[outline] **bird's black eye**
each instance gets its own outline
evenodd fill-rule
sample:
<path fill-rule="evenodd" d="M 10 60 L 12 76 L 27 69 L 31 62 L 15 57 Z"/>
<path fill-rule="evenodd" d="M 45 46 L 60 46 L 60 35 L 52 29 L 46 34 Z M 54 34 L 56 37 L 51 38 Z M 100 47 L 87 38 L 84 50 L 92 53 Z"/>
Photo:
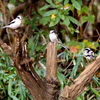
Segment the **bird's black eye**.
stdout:
<path fill-rule="evenodd" d="M 54 30 L 52 33 L 56 33 Z"/>
<path fill-rule="evenodd" d="M 21 19 L 18 15 L 16 18 Z"/>

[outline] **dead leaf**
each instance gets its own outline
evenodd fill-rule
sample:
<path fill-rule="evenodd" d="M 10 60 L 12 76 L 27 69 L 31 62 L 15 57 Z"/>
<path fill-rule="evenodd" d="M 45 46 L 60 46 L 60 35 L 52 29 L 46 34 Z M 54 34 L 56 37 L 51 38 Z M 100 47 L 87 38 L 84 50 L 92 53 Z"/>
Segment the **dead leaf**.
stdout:
<path fill-rule="evenodd" d="M 77 48 L 73 46 L 71 46 L 70 49 L 71 52 L 75 54 L 78 52 Z"/>

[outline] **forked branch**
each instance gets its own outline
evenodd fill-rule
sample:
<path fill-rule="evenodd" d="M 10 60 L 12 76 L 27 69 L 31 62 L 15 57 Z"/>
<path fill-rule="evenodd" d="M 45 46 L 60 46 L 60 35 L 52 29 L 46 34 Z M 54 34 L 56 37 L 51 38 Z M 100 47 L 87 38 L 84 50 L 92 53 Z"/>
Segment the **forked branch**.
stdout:
<path fill-rule="evenodd" d="M 14 65 L 17 69 L 18 73 L 22 80 L 25 85 L 30 92 L 34 99 L 35 100 L 58 100 L 57 96 L 59 91 L 58 85 L 57 74 L 57 55 L 56 44 L 54 43 L 49 43 L 47 47 L 47 63 L 46 76 L 45 80 L 41 80 L 40 78 L 35 71 L 32 65 L 32 61 L 30 57 L 28 56 L 27 47 L 27 42 L 23 41 L 20 41 L 19 37 L 15 37 L 18 43 L 16 43 L 17 45 L 16 52 L 13 51 L 13 49 L 1 40 L 0 41 L 0 45 L 3 49 L 5 53 L 7 53 L 14 63 Z M 70 86 L 65 86 L 60 96 L 60 100 L 75 100 L 77 96 L 78 96 L 84 91 L 87 84 L 88 84 L 95 73 L 100 67 L 100 55 L 96 60 L 89 64 L 82 73 L 78 76 Z M 17 54 L 14 54 L 15 53 Z"/>
<path fill-rule="evenodd" d="M 57 100 L 58 93 L 59 89 L 57 85 L 56 86 L 57 82 L 57 79 L 56 74 L 57 76 L 57 71 L 56 66 L 57 68 L 56 59 L 57 53 L 56 48 L 56 44 L 50 43 L 52 44 L 47 44 L 49 45 L 48 47 L 47 54 L 48 56 L 47 65 L 48 63 L 47 68 L 46 78 L 45 80 L 41 80 L 41 79 L 37 74 L 34 69 L 32 65 L 32 61 L 30 57 L 28 55 L 27 46 L 27 42 L 20 40 L 18 35 L 16 34 L 14 38 L 16 38 L 14 42 L 15 42 L 16 45 L 17 43 L 17 47 L 14 48 L 16 49 L 14 52 L 13 48 L 12 48 L 1 40 L 0 41 L 0 45 L 3 49 L 6 54 L 8 54 L 8 56 L 12 59 L 13 63 L 17 70 L 19 75 L 26 87 L 30 92 L 34 99 L 35 100 Z M 51 66 L 48 65 L 50 65 L 49 61 L 51 60 Z M 51 59 L 52 56 L 52 61 Z"/>

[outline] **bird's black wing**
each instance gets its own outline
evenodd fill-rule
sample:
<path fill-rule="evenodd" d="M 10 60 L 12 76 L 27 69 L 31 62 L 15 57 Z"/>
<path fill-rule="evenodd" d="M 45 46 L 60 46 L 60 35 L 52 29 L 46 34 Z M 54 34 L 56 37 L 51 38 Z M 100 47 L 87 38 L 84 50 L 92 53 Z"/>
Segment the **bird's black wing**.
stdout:
<path fill-rule="evenodd" d="M 15 23 L 15 21 L 11 21 L 8 25 L 10 25 L 14 23 Z"/>

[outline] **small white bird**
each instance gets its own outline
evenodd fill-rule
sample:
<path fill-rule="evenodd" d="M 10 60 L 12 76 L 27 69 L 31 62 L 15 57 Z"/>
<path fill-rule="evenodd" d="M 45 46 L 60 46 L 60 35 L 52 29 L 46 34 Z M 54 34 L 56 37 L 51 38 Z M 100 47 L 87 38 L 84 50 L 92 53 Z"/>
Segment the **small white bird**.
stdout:
<path fill-rule="evenodd" d="M 9 24 L 5 26 L 0 28 L 1 29 L 5 28 L 16 29 L 21 25 L 21 16 L 17 16 L 14 20 L 12 20 Z"/>
<path fill-rule="evenodd" d="M 49 34 L 49 37 L 51 42 L 55 42 L 59 44 L 63 47 L 68 50 L 70 50 L 69 47 L 68 47 L 64 45 L 59 41 L 58 40 L 56 32 L 53 30 L 51 30 Z"/>
<path fill-rule="evenodd" d="M 89 48 L 85 48 L 84 53 L 83 53 L 85 58 L 89 60 L 95 59 L 94 58 L 94 52 Z"/>

